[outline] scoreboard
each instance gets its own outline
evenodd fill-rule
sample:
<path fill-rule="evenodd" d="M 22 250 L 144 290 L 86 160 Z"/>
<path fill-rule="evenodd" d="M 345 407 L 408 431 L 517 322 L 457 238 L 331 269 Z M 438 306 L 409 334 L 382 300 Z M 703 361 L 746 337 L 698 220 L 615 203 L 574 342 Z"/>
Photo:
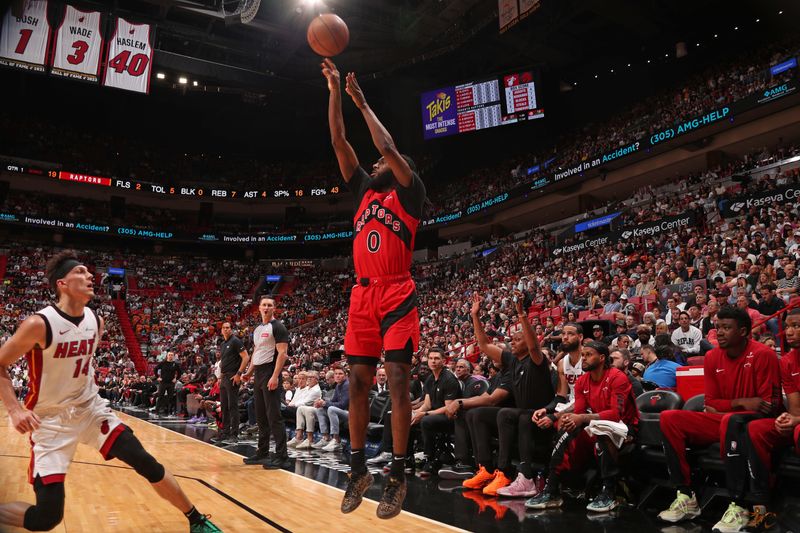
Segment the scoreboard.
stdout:
<path fill-rule="evenodd" d="M 510 73 L 480 81 L 474 81 L 424 92 L 421 96 L 422 119 L 425 139 L 430 139 L 489 128 L 544 117 L 544 110 L 539 104 L 537 89 L 539 84 L 535 70 Z"/>

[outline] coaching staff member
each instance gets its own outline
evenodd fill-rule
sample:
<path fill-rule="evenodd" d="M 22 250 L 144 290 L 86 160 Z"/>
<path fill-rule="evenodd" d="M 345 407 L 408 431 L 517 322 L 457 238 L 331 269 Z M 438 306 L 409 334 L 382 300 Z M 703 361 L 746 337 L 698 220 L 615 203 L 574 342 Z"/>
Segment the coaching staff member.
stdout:
<path fill-rule="evenodd" d="M 240 339 L 232 334 L 231 322 L 224 322 L 222 326 L 222 333 L 224 341 L 220 347 L 221 358 L 220 363 L 221 376 L 220 381 L 220 397 L 223 426 L 215 443 L 219 445 L 224 442 L 230 444 L 238 442 L 239 413 L 238 404 L 239 388 L 242 374 L 249 361 L 249 357 Z"/>
<path fill-rule="evenodd" d="M 287 358 L 289 336 L 286 327 L 281 321 L 274 318 L 275 308 L 275 300 L 268 296 L 262 296 L 258 304 L 262 322 L 253 332 L 253 351 L 252 362 L 243 378 L 248 379 L 255 373 L 254 393 L 255 409 L 259 434 L 258 445 L 255 455 L 245 458 L 245 464 L 261 464 L 267 469 L 278 468 L 288 460 L 286 441 L 286 434 L 280 410 L 280 398 L 282 390 L 279 386 L 282 370 Z M 269 444 L 272 435 L 276 442 L 275 456 L 269 461 Z"/>

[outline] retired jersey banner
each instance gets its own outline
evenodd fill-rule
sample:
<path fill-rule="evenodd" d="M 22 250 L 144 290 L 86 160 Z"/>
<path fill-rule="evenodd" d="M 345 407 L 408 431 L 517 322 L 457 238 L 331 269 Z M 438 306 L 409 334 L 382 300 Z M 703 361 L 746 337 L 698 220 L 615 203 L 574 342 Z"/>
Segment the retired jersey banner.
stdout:
<path fill-rule="evenodd" d="M 10 66 L 36 72 L 45 72 L 51 29 L 47 18 L 48 4 L 47 0 L 24 0 L 24 12 L 21 17 L 14 16 L 10 8 L 6 11 L 0 36 L 0 65 Z"/>
<path fill-rule="evenodd" d="M 147 24 L 135 24 L 121 18 L 117 18 L 114 33 L 107 46 L 106 65 L 103 85 L 143 93 L 149 93 L 150 80 L 153 51 L 151 40 L 151 26 Z"/>
<path fill-rule="evenodd" d="M 87 81 L 95 82 L 99 81 L 100 61 L 103 41 L 101 31 L 101 13 L 92 11 L 82 11 L 67 4 L 65 11 L 64 19 L 55 34 L 55 43 L 52 64 L 51 74 Z"/>
<path fill-rule="evenodd" d="M 498 15 L 500 32 L 503 33 L 519 21 L 519 7 L 518 0 L 498 0 Z"/>

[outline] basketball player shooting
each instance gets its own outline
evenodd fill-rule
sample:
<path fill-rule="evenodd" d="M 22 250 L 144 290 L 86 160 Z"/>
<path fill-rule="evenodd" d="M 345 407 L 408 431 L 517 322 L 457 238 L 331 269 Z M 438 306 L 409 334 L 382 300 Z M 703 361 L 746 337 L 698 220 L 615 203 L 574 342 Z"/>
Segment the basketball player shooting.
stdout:
<path fill-rule="evenodd" d="M 348 322 L 345 338 L 345 351 L 351 368 L 349 425 L 352 449 L 350 478 L 341 507 L 343 513 L 352 512 L 360 505 L 363 495 L 374 481 L 366 467 L 364 451 L 369 414 L 368 393 L 383 349 L 392 404 L 391 423 L 394 455 L 389 476 L 377 509 L 378 518 L 391 518 L 400 513 L 407 489 L 404 471 L 411 412 L 409 390 L 411 356 L 418 350 L 420 332 L 415 284 L 409 272 L 416 233 L 426 199 L 426 191 L 411 159 L 399 153 L 391 136 L 369 106 L 354 74 L 350 72 L 346 78 L 346 91 L 365 119 L 373 141 L 381 156 L 369 174 L 362 168 L 352 147 L 346 139 L 342 111 L 339 70 L 327 57 L 321 66 L 329 88 L 329 120 L 332 142 L 343 178 L 354 195 L 354 226 L 353 255 L 357 281 L 351 292 Z"/>
<path fill-rule="evenodd" d="M 9 414 L 13 427 L 22 434 L 30 433 L 31 461 L 28 474 L 36 496 L 36 504 L 13 502 L 0 504 L 0 523 L 24 528 L 33 531 L 47 531 L 57 526 L 63 520 L 65 497 L 65 477 L 79 442 L 96 448 L 106 461 L 117 457 L 150 482 L 160 496 L 184 513 L 190 524 L 190 532 L 209 533 L 221 531 L 194 507 L 171 473 L 146 452 L 132 430 L 123 424 L 100 397 L 94 379 L 93 356 L 103 334 L 104 320 L 86 305 L 93 297 L 93 275 L 74 253 L 67 251 L 50 258 L 46 267 L 46 277 L 58 300 L 23 321 L 15 333 L 0 349 L 0 396 Z M 7 369 L 22 354 L 27 354 L 30 382 L 24 408 L 17 402 Z"/>

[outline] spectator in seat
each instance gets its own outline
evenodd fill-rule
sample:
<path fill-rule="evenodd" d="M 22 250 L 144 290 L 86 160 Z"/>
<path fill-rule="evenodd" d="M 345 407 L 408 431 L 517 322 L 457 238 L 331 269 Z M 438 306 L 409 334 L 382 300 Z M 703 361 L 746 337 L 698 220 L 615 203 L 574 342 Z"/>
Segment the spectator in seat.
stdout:
<path fill-rule="evenodd" d="M 636 339 L 632 344 L 630 349 L 631 353 L 637 355 L 641 354 L 643 346 L 649 345 L 652 346 L 655 344 L 655 339 L 652 333 L 651 327 L 645 324 L 641 324 L 636 329 Z"/>
<path fill-rule="evenodd" d="M 676 345 L 686 356 L 696 355 L 701 355 L 701 348 L 702 334 L 699 329 L 691 325 L 691 319 L 690 314 L 686 311 L 681 311 L 679 315 L 679 327 L 672 332 L 671 339 L 672 343 Z"/>
<path fill-rule="evenodd" d="M 788 313 L 785 323 L 786 342 L 793 349 L 780 359 L 781 375 L 783 387 L 788 403 L 788 410 L 776 418 L 763 418 L 750 422 L 747 427 L 747 449 L 749 454 L 748 463 L 751 475 L 751 499 L 754 503 L 751 523 L 757 528 L 767 514 L 766 507 L 770 500 L 770 489 L 774 482 L 773 457 L 789 446 L 794 446 L 797 453 L 800 454 L 800 308 L 795 308 Z"/>
<path fill-rule="evenodd" d="M 370 389 L 380 394 L 389 394 L 389 386 L 387 373 L 385 367 L 379 367 L 376 371 L 376 383 Z"/>
<path fill-rule="evenodd" d="M 346 427 L 349 420 L 348 410 L 349 406 L 349 380 L 346 372 L 341 366 L 337 366 L 333 372 L 333 378 L 336 385 L 333 395 L 329 400 L 321 399 L 314 403 L 315 412 L 323 437 L 311 447 L 326 452 L 340 451 L 342 447 L 341 443 L 340 428 Z"/>
<path fill-rule="evenodd" d="M 310 449 L 313 444 L 313 435 L 316 422 L 316 416 L 313 404 L 321 398 L 321 390 L 318 382 L 319 378 L 319 372 L 313 371 L 305 371 L 306 382 L 305 393 L 298 395 L 292 402 L 296 408 L 296 436 L 291 440 L 295 441 L 286 444 L 299 449 Z M 304 429 L 306 434 L 306 439 L 302 438 Z"/>
<path fill-rule="evenodd" d="M 642 384 L 637 378 L 632 375 L 629 368 L 631 364 L 631 355 L 629 351 L 623 348 L 612 349 L 610 354 L 612 362 L 612 366 L 625 374 L 631 384 L 634 395 L 636 398 L 644 392 Z"/>
<path fill-rule="evenodd" d="M 722 443 L 720 453 L 725 464 L 727 487 L 733 499 L 724 515 L 713 529 L 723 531 L 740 531 L 747 525 L 749 518 L 744 499 L 748 478 L 747 455 L 742 446 L 745 441 L 748 421 L 777 414 L 782 408 L 779 364 L 775 352 L 749 338 L 752 326 L 749 316 L 743 308 L 725 307 L 718 312 L 717 331 L 719 346 L 708 353 L 704 360 L 705 412 L 671 410 L 661 413 L 660 424 L 671 484 L 677 489 L 677 496 L 668 509 L 659 514 L 660 519 L 671 522 L 698 517 L 701 511 L 691 487 L 690 468 L 686 458 L 686 446 L 707 446 L 715 442 Z"/>
<path fill-rule="evenodd" d="M 772 284 L 766 284 L 759 289 L 760 298 L 754 298 L 754 301 L 750 303 L 750 307 L 754 309 L 764 316 L 770 316 L 776 313 L 785 307 L 784 301 L 776 296 L 776 286 Z M 779 334 L 779 317 L 772 317 L 766 323 L 767 327 L 774 336 Z"/>
<path fill-rule="evenodd" d="M 444 366 L 444 359 L 445 351 L 439 347 L 434 347 L 428 350 L 428 363 L 431 373 L 424 382 L 424 399 L 421 405 L 412 412 L 411 425 L 420 424 L 424 446 L 425 462 L 420 473 L 420 477 L 428 477 L 438 472 L 440 465 L 436 456 L 435 439 L 436 434 L 441 433 L 452 434 L 454 429 L 453 422 L 445 413 L 446 406 L 461 397 L 461 389 L 458 379 L 448 370 Z"/>
<path fill-rule="evenodd" d="M 646 366 L 643 376 L 644 380 L 654 383 L 660 388 L 676 389 L 676 369 L 682 366 L 673 360 L 672 350 L 668 346 L 661 345 L 655 347 L 647 346 L 642 349 L 642 356 Z"/>
<path fill-rule="evenodd" d="M 788 262 L 784 268 L 784 277 L 776 282 L 776 295 L 783 299 L 786 304 L 790 302 L 791 298 L 800 294 L 800 276 L 797 275 L 795 263 Z"/>
<path fill-rule="evenodd" d="M 618 456 L 622 448 L 631 446 L 635 440 L 638 428 L 639 414 L 630 382 L 625 374 L 613 367 L 608 348 L 605 344 L 590 341 L 582 348 L 582 364 L 584 373 L 576 383 L 574 412 L 563 415 L 559 421 L 559 432 L 552 455 L 548 479 L 542 492 L 525 503 L 526 508 L 537 509 L 557 508 L 563 505 L 559 487 L 561 476 L 568 471 L 582 471 L 593 456 L 597 458 L 603 483 L 601 491 L 586 507 L 590 512 L 608 512 L 619 506 L 616 494 L 616 481 L 619 474 Z M 604 424 L 600 422 L 611 422 L 617 424 Z"/>

